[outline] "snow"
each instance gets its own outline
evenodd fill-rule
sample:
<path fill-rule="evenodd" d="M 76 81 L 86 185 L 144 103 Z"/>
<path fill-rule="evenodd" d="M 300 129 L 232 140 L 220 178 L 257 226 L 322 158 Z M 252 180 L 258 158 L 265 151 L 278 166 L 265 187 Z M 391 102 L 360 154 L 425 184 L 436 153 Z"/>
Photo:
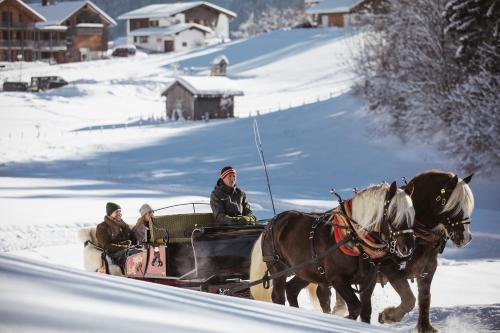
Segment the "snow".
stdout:
<path fill-rule="evenodd" d="M 146 202 L 155 208 L 186 202 L 207 202 L 221 167 L 229 164 L 237 168 L 239 185 L 246 191 L 253 208 L 259 218 L 272 217 L 272 210 L 265 178 L 254 142 L 252 126 L 257 118 L 277 210 L 324 211 L 337 205 L 328 190 L 333 187 L 345 198 L 352 196 L 352 187 L 363 188 L 370 184 L 408 178 L 428 168 L 455 169 L 435 148 L 412 142 L 404 143 L 381 130 L 384 120 L 366 111 L 365 102 L 351 93 L 350 87 L 356 81 L 350 62 L 356 43 L 364 36 L 347 29 L 298 29 L 274 32 L 253 38 L 181 53 L 143 56 L 50 66 L 38 63 L 23 63 L 22 75 L 25 80 L 34 75 L 58 75 L 71 82 L 68 86 L 38 94 L 0 92 L 0 294 L 0 332 L 115 331 L 152 331 L 167 327 L 174 331 L 204 332 L 255 331 L 299 332 L 312 331 L 373 332 L 393 329 L 406 332 L 415 326 L 417 310 L 412 311 L 402 323 L 381 326 L 377 321 L 378 312 L 387 306 L 399 304 L 398 298 L 390 286 L 376 288 L 373 298 L 372 326 L 314 312 L 305 295 L 300 298 L 301 309 L 297 309 L 83 272 L 82 247 L 76 239 L 77 229 L 102 222 L 106 201 L 116 201 L 122 206 L 125 222 L 134 223 L 139 207 Z M 482 332 L 500 329 L 500 286 L 497 278 L 500 268 L 499 177 L 473 177 L 471 185 L 476 204 L 472 219 L 473 241 L 465 249 L 457 249 L 449 244 L 441 258 L 432 287 L 431 318 L 443 332 Z M 239 118 L 206 122 L 165 122 L 165 103 L 160 94 L 176 76 L 173 67 L 188 68 L 196 75 L 207 75 L 214 58 L 223 54 L 231 61 L 228 74 L 246 95 L 235 99 L 235 111 Z M 19 79 L 19 64 L 15 63 L 0 72 L 1 79 Z"/>
<path fill-rule="evenodd" d="M 238 83 L 226 77 L 222 76 L 178 76 L 176 80 L 166 87 L 162 95 L 176 82 L 178 82 L 183 86 L 189 90 L 192 94 L 203 95 L 232 95 L 239 96 L 244 95 L 242 91 L 238 89 Z"/>
<path fill-rule="evenodd" d="M 211 34 L 212 30 L 211 29 L 202 25 L 193 23 L 189 23 L 187 24 L 178 24 L 166 27 L 152 27 L 136 29 L 132 31 L 127 35 L 132 36 L 156 35 L 166 36 L 175 34 L 182 31 L 194 28 Z"/>
<path fill-rule="evenodd" d="M 362 0 L 322 0 L 321 2 L 311 8 L 307 9 L 307 13 L 312 14 L 335 13 L 348 13 L 354 7 L 364 1 Z"/>
<path fill-rule="evenodd" d="M 57 25 L 61 24 L 72 15 L 82 8 L 86 4 L 93 8 L 111 24 L 111 26 L 116 26 L 117 23 L 108 15 L 98 7 L 90 1 L 85 0 L 83 1 L 75 1 L 59 2 L 52 4 L 44 6 L 40 3 L 31 3 L 26 6 L 28 6 L 38 13 L 40 13 L 46 20 L 46 22 L 36 24 L 37 27 L 42 27 L 46 25 Z"/>
<path fill-rule="evenodd" d="M 151 18 L 164 18 L 178 14 L 188 10 L 192 8 L 204 5 L 226 14 L 232 17 L 237 17 L 236 13 L 235 13 L 224 8 L 213 4 L 209 2 L 201 1 L 190 2 L 169 4 L 156 4 L 145 6 L 129 12 L 122 14 L 117 18 L 121 20 L 128 19 Z"/>

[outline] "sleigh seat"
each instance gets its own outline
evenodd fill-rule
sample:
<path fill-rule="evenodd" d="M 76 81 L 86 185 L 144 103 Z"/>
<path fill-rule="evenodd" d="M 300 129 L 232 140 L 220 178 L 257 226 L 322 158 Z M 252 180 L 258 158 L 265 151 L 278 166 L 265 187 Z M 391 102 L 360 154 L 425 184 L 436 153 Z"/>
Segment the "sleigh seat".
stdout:
<path fill-rule="evenodd" d="M 78 234 L 78 238 L 84 245 L 83 255 L 84 267 L 85 271 L 93 272 L 106 273 L 106 266 L 104 260 L 102 256 L 103 251 L 99 248 L 94 245 L 98 244 L 96 237 L 96 227 L 87 227 L 79 230 Z M 105 260 L 108 262 L 109 274 L 113 275 L 122 276 L 121 270 L 119 266 L 114 264 L 109 256 L 106 256 Z"/>

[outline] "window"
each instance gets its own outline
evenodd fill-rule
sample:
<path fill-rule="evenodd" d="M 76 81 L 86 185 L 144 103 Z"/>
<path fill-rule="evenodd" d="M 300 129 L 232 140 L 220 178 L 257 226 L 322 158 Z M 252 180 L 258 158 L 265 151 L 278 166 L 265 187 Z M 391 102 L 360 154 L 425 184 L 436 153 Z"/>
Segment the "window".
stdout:
<path fill-rule="evenodd" d="M 142 43 L 148 43 L 148 36 L 139 36 L 139 42 Z"/>
<path fill-rule="evenodd" d="M 151 21 L 150 22 L 150 27 L 158 27 L 159 25 L 159 21 L 157 20 L 153 20 Z"/>
<path fill-rule="evenodd" d="M 138 42 L 138 37 L 136 36 L 135 35 L 133 40 L 135 44 L 136 43 Z"/>
<path fill-rule="evenodd" d="M 9 12 L 5 11 L 3 12 L 2 13 L 2 22 L 8 26 L 12 23 L 12 12 Z"/>
<path fill-rule="evenodd" d="M 187 47 L 187 42 L 183 42 L 182 45 L 183 47 Z"/>

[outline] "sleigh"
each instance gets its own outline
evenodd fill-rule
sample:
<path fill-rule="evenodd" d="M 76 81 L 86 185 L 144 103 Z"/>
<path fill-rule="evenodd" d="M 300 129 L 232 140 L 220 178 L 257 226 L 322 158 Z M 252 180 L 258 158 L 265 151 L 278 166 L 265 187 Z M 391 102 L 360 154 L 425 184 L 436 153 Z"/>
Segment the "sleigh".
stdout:
<path fill-rule="evenodd" d="M 80 231 L 80 240 L 86 243 L 84 254 L 85 270 L 116 275 L 120 275 L 130 278 L 197 290 L 217 293 L 249 278 L 250 258 L 253 245 L 265 226 L 261 224 L 251 225 L 224 225 L 216 224 L 213 215 L 209 213 L 190 213 L 184 214 L 156 215 L 150 220 L 150 231 L 146 242 L 130 249 L 123 272 L 96 245 L 95 228 L 84 229 Z M 239 296 L 248 296 L 244 294 Z"/>

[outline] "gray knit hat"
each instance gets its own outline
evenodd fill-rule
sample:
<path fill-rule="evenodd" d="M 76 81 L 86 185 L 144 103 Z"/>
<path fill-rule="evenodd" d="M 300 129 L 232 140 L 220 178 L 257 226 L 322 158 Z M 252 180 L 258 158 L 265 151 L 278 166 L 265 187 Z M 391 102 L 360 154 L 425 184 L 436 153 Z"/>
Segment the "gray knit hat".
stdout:
<path fill-rule="evenodd" d="M 106 214 L 109 216 L 115 211 L 122 208 L 117 204 L 112 202 L 108 202 L 106 205 Z"/>
<path fill-rule="evenodd" d="M 146 213 L 153 212 L 153 210 L 150 205 L 149 205 L 146 203 L 142 205 L 139 210 L 141 217 L 145 215 Z"/>

